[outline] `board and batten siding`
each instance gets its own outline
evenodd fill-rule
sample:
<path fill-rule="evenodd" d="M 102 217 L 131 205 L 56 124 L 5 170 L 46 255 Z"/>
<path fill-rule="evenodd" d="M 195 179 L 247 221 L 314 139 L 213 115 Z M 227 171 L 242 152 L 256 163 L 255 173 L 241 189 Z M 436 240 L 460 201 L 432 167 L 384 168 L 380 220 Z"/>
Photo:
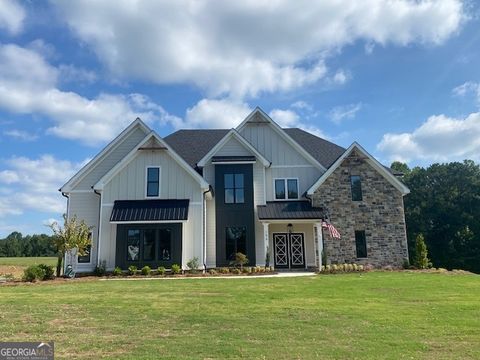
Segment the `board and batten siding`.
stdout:
<path fill-rule="evenodd" d="M 208 268 L 216 267 L 216 233 L 215 202 L 215 198 L 206 201 L 206 241 L 207 249 L 206 260 L 206 264 Z M 216 190 L 215 185 L 215 168 L 213 164 L 209 163 L 203 169 L 203 176 L 206 181 Z"/>
<path fill-rule="evenodd" d="M 100 247 L 100 260 L 106 260 L 107 269 L 112 270 L 115 265 L 116 243 L 116 224 L 110 224 L 110 216 L 115 200 L 141 200 L 146 199 L 145 193 L 146 187 L 146 168 L 150 166 L 160 166 L 160 199 L 190 199 L 188 220 L 183 224 L 182 265 L 186 268 L 186 262 L 194 257 L 198 257 L 202 262 L 203 242 L 203 192 L 199 183 L 168 154 L 168 150 L 151 151 L 147 150 L 138 150 L 140 151 L 134 159 L 114 176 L 104 187 L 103 196 L 101 235 L 102 243 Z"/>
<path fill-rule="evenodd" d="M 84 220 L 88 226 L 93 226 L 92 233 L 92 241 L 91 260 L 89 264 L 84 263 L 80 264 L 77 264 L 77 272 L 85 272 L 92 271 L 96 265 L 98 245 L 99 217 L 100 201 L 100 197 L 92 191 L 91 192 L 73 193 L 69 194 L 69 204 L 68 215 L 71 219 L 74 215 L 80 220 Z"/>
<path fill-rule="evenodd" d="M 266 169 L 266 175 L 267 201 L 274 201 L 274 179 L 279 178 L 294 178 L 298 179 L 299 197 L 301 197 L 319 178 L 323 173 L 321 170 L 311 165 L 304 165 L 306 166 L 290 167 L 272 167 Z"/>
<path fill-rule="evenodd" d="M 90 190 L 92 186 L 96 184 L 102 177 L 120 161 L 138 144 L 145 138 L 146 132 L 140 127 L 136 127 L 113 149 L 111 149 L 76 185 L 72 188 L 75 190 Z"/>
<path fill-rule="evenodd" d="M 249 156 L 253 155 L 250 150 L 249 150 L 235 138 L 231 137 L 215 154 L 215 156 Z"/>

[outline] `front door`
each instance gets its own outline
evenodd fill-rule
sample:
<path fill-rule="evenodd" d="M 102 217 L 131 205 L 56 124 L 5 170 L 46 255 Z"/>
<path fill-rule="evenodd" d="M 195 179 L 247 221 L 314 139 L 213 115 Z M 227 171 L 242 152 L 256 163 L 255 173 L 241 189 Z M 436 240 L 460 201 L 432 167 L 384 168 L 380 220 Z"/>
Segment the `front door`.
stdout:
<path fill-rule="evenodd" d="M 276 268 L 305 268 L 305 260 L 304 237 L 304 233 L 273 233 L 274 251 L 274 263 Z"/>

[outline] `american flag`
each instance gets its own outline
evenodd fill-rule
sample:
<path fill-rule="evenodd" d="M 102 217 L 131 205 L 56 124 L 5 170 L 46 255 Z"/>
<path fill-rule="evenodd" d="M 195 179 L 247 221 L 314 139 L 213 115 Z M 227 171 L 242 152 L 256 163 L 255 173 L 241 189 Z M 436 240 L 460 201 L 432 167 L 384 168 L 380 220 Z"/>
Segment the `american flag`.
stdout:
<path fill-rule="evenodd" d="M 340 233 L 338 231 L 331 223 L 323 222 L 322 225 L 322 227 L 328 229 L 330 236 L 334 238 L 340 239 L 341 237 Z"/>

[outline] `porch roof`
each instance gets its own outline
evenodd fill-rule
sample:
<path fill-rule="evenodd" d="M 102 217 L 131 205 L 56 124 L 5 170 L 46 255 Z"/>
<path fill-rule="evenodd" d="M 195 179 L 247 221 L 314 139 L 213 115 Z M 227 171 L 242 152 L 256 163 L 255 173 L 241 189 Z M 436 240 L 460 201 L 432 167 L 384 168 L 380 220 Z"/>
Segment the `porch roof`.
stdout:
<path fill-rule="evenodd" d="M 315 219 L 320 220 L 325 216 L 324 209 L 317 207 L 312 207 L 310 201 L 274 201 L 270 202 L 267 202 L 266 205 L 261 205 L 257 206 L 258 212 L 258 216 L 260 220 L 299 220 L 306 219 L 311 220 Z"/>
<path fill-rule="evenodd" d="M 118 200 L 114 202 L 114 206 L 110 218 L 110 222 L 148 222 L 171 221 L 184 221 L 188 219 L 189 199 L 181 200 L 174 199 L 172 200 Z"/>

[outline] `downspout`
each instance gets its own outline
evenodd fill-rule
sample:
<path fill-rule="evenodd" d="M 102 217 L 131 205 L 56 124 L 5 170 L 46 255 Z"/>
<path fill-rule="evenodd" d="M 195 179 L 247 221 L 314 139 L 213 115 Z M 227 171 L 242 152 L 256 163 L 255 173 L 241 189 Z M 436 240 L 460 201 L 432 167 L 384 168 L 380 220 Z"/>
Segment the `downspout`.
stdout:
<path fill-rule="evenodd" d="M 68 193 L 63 192 L 61 188 L 58 190 L 60 191 L 62 196 L 66 198 L 67 198 L 67 202 L 66 219 L 70 218 L 69 217 L 69 203 L 70 199 L 69 195 L 66 194 Z M 63 272 L 65 272 L 66 264 L 66 253 L 63 259 Z M 57 265 L 58 267 L 58 264 Z"/>
<path fill-rule="evenodd" d="M 97 229 L 97 258 L 96 263 L 99 267 L 100 266 L 99 262 L 100 246 L 100 222 L 103 220 L 100 218 L 101 210 L 101 193 L 99 192 L 92 186 L 93 192 L 97 195 L 99 196 L 99 219 Z"/>
<path fill-rule="evenodd" d="M 206 243 L 207 233 L 207 227 L 206 206 L 206 194 L 210 192 L 213 194 L 213 190 L 211 186 L 209 186 L 209 189 L 203 192 L 203 262 L 204 272 L 206 272 L 206 267 L 207 247 Z"/>

